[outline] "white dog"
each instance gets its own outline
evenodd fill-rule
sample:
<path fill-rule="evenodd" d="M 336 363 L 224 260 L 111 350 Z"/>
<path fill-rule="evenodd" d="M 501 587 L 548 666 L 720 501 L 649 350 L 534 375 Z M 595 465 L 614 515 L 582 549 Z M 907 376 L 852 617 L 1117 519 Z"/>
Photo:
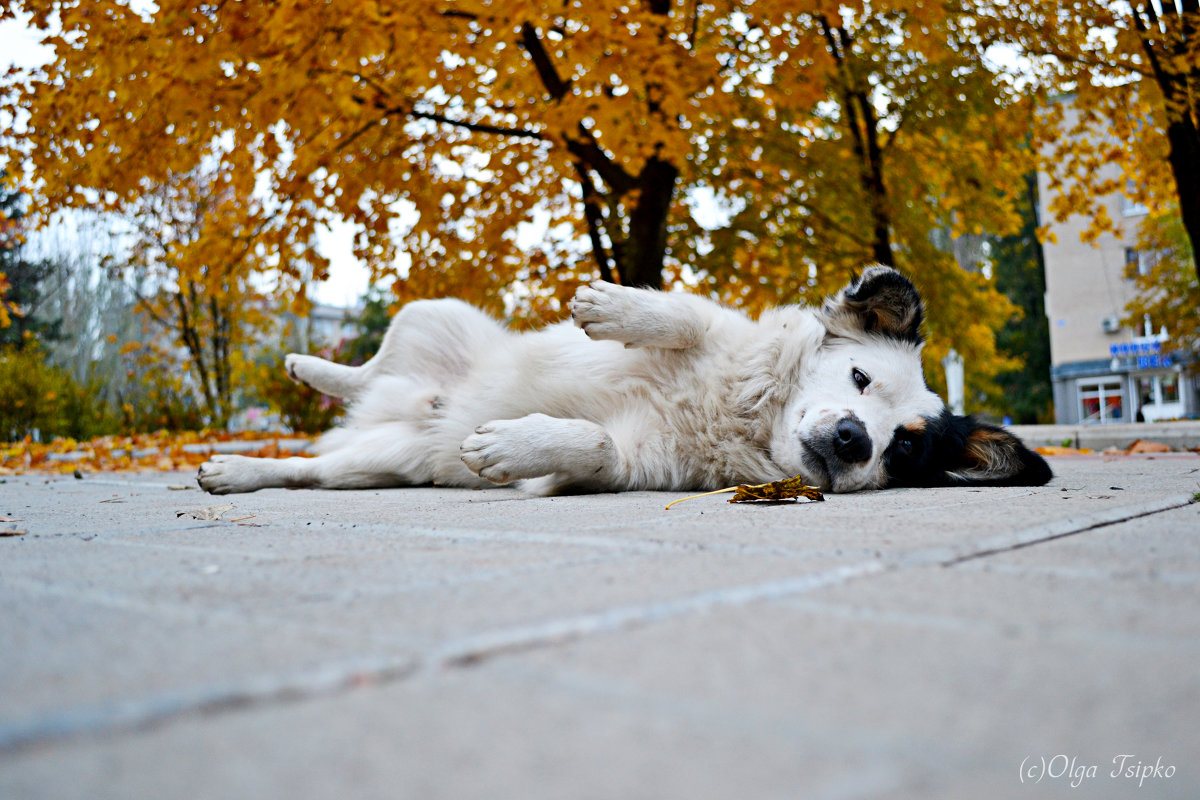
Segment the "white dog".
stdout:
<path fill-rule="evenodd" d="M 804 475 L 810 483 L 835 492 L 899 485 L 1041 485 L 1052 477 L 1046 462 L 1002 429 L 953 415 L 924 382 L 920 360 L 922 304 L 911 282 L 892 269 L 875 266 L 818 309 L 791 306 L 765 311 L 757 321 L 698 296 L 629 288 L 602 282 L 579 288 L 570 306 L 574 320 L 522 335 L 510 331 L 484 313 L 455 299 L 427 300 L 407 304 L 394 319 L 377 355 L 359 368 L 292 353 L 285 361 L 290 376 L 327 394 L 351 401 L 344 423 L 315 443 L 316 458 L 263 459 L 219 454 L 199 468 L 199 486 L 215 494 L 247 492 L 269 487 L 361 488 L 424 485 L 477 487 L 522 481 L 522 489 L 538 494 L 633 490 L 702 490 Z"/>

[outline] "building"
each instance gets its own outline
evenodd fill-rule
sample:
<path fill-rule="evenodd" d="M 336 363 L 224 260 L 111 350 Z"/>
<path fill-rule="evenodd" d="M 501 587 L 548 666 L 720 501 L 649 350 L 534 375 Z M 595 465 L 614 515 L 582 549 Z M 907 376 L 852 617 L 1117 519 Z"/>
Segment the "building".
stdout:
<path fill-rule="evenodd" d="M 1182 369 L 1186 355 L 1173 348 L 1169 330 L 1147 318 L 1132 328 L 1121 325 L 1125 307 L 1136 293 L 1127 269 L 1144 272 L 1153 264 L 1154 254 L 1137 250 L 1138 223 L 1148 211 L 1117 192 L 1104 200 L 1108 211 L 1123 235 L 1103 234 L 1095 245 L 1081 242 L 1080 235 L 1088 221 L 1077 215 L 1062 224 L 1043 218 L 1057 241 L 1043 245 L 1046 277 L 1046 312 L 1049 319 L 1053 387 L 1056 421 L 1060 424 L 1156 421 L 1200 416 L 1197 380 Z M 1039 175 L 1039 195 L 1044 206 L 1050 192 L 1048 175 Z M 1118 166 L 1109 164 L 1102 167 L 1119 180 Z"/>
<path fill-rule="evenodd" d="M 361 304 L 350 308 L 318 303 L 313 303 L 308 318 L 308 334 L 311 345 L 316 347 L 335 346 L 345 340 L 354 338 L 359 333 L 352 321 L 361 316 L 363 310 Z"/>

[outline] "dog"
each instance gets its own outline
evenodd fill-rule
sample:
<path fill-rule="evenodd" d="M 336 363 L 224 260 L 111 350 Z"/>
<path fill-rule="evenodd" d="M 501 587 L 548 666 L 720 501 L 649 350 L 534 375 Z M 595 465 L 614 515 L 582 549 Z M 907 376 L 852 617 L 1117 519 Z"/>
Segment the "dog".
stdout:
<path fill-rule="evenodd" d="M 214 494 L 249 492 L 269 487 L 369 488 L 425 485 L 477 487 L 513 484 L 535 495 L 636 490 L 707 490 L 745 483 L 764 483 L 799 474 L 829 493 L 888 487 L 1043 485 L 1053 477 L 1047 462 L 1002 428 L 953 414 L 924 381 L 921 364 L 923 304 L 912 282 L 891 267 L 871 266 L 819 308 L 784 306 L 766 311 L 756 320 L 700 296 L 627 287 L 601 281 L 579 288 L 570 304 L 572 319 L 530 333 L 513 333 L 485 313 L 457 299 L 420 300 L 407 304 L 395 316 L 376 356 L 360 367 L 340 365 L 313 356 L 290 354 L 284 362 L 291 378 L 350 403 L 344 422 L 315 442 L 316 458 L 262 459 L 218 454 L 199 468 L 198 485 Z"/>

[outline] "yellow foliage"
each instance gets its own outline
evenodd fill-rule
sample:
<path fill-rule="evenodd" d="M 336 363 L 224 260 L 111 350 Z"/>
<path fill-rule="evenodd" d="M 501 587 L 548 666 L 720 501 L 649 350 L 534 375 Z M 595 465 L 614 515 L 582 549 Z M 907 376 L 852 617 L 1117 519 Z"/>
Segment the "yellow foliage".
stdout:
<path fill-rule="evenodd" d="M 1178 214 L 1147 214 L 1139 232 L 1139 247 L 1154 255 L 1150 270 L 1141 273 L 1137 260 L 1127 265 L 1127 277 L 1135 282 L 1138 294 L 1125 308 L 1124 324 L 1134 330 L 1141 330 L 1147 317 L 1156 331 L 1165 328 L 1170 336 L 1169 349 L 1194 353 L 1200 351 L 1200 283 L 1195 276 L 1197 268 Z M 1197 368 L 1197 363 L 1192 361 L 1184 366 L 1194 373 Z"/>
<path fill-rule="evenodd" d="M 82 441 L 71 439 L 55 439 L 47 443 L 35 443 L 30 436 L 18 442 L 0 446 L 0 476 L 45 473 L 70 473 L 77 470 L 87 473 L 159 470 L 185 470 L 190 472 L 211 457 L 212 445 L 233 441 L 252 442 L 242 453 L 251 457 L 282 458 L 307 455 L 280 446 L 280 439 L 274 434 L 251 433 L 235 434 L 207 430 L 198 432 L 177 432 L 159 431 L 147 434 L 101 436 Z M 68 460 L 56 459 L 52 456 L 76 452 L 79 457 Z"/>
<path fill-rule="evenodd" d="M 6 277 L 5 273 L 0 272 L 0 329 L 11 326 L 10 308 L 12 308 L 12 304 L 4 299 L 5 295 L 11 287 Z"/>
<path fill-rule="evenodd" d="M 1016 227 L 1012 187 L 1032 162 L 1020 146 L 1030 113 L 982 63 L 983 31 L 946 4 L 901 0 L 880 3 L 784 0 L 721 4 L 612 0 L 567 3 L 536 0 L 346 0 L 203 4 L 162 0 L 149 7 L 111 0 L 13 0 L 11 10 L 29 14 L 57 50 L 50 65 L 9 76 L 0 110 L 29 124 L 5 137 L 0 156 L 37 176 L 41 214 L 84 205 L 128 212 L 154 221 L 143 235 L 142 266 L 155 269 L 158 290 L 142 307 L 161 315 L 196 293 L 192 334 L 179 316 L 171 326 L 190 349 L 197 340 L 237 347 L 219 336 L 220 319 L 236 319 L 252 332 L 268 296 L 249 276 L 278 272 L 284 299 L 303 306 L 305 282 L 328 269 L 308 243 L 320 224 L 341 218 L 358 226 L 353 253 L 370 266 L 375 281 L 393 278 L 398 300 L 454 295 L 518 318 L 523 324 L 562 315 L 573 286 L 599 275 L 631 283 L 684 282 L 754 310 L 773 302 L 806 301 L 835 290 L 865 261 L 881 258 L 877 232 L 891 231 L 894 259 L 931 297 L 931 354 L 951 345 L 975 359 L 982 376 L 1007 363 L 989 346 L 990 333 L 1011 310 L 982 278 L 971 278 L 927 242 L 932 233 L 1006 232 Z M 717 232 L 699 228 L 688 201 L 699 188 L 730 204 L 734 224 Z M 531 245 L 520 226 L 543 220 L 549 232 Z M 197 316 L 210 300 L 218 313 Z"/>
<path fill-rule="evenodd" d="M 1035 69 L 1024 77 L 1041 106 L 1033 142 L 1041 169 L 1052 177 L 1051 188 L 1057 197 L 1047 208 L 1060 223 L 1076 213 L 1090 220 L 1082 240 L 1092 241 L 1115 228 L 1103 207 L 1107 195 L 1117 192 L 1161 215 L 1181 206 L 1193 248 L 1200 242 L 1200 97 L 1194 89 L 1200 73 L 1200 38 L 1194 34 L 1200 24 L 1200 11 L 1192 4 L 1160 3 L 1165 13 L 1159 15 L 1154 4 L 1109 1 L 1076 4 L 994 2 L 978 2 L 983 23 L 1034 61 Z"/>

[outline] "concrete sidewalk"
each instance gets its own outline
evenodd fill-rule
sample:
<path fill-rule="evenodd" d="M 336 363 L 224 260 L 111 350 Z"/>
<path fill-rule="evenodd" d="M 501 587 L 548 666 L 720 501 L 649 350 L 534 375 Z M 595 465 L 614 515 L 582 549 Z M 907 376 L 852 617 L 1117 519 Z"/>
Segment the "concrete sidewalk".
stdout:
<path fill-rule="evenodd" d="M 1052 458 L 1057 478 L 1047 487 L 889 491 L 830 497 L 821 504 L 744 506 L 713 496 L 662 509 L 675 495 L 653 493 L 536 499 L 512 490 L 268 491 L 222 499 L 200 494 L 188 474 L 7 478 L 0 487 L 0 530 L 0 559 L 0 798 L 550 798 L 1197 797 L 1200 789 L 1200 503 L 1200 455 Z"/>

